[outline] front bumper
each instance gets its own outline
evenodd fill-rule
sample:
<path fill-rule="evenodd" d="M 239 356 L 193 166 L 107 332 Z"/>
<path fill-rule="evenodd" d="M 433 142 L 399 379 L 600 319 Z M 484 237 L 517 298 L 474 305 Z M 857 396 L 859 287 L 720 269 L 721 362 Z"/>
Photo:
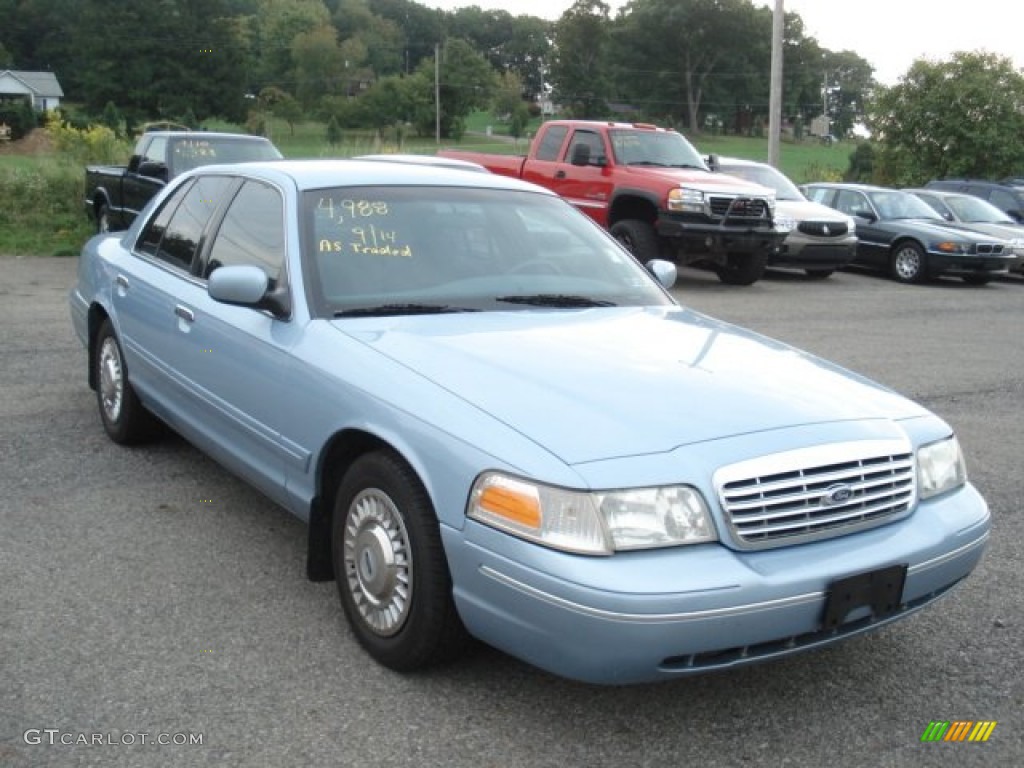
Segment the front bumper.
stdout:
<path fill-rule="evenodd" d="M 965 578 L 979 562 L 989 535 L 990 519 L 986 504 L 972 486 L 921 504 L 910 517 L 872 530 L 812 543 L 757 552 L 736 552 L 718 544 L 624 553 L 602 558 L 571 555 L 539 547 L 470 521 L 462 531 L 444 529 L 458 610 L 469 631 L 486 642 L 555 674 L 592 683 L 617 684 L 661 680 L 783 656 L 872 630 L 906 616 L 934 600 Z M 837 579 L 894 565 L 908 566 L 900 604 L 893 614 L 877 619 L 856 608 L 836 630 L 822 629 L 829 584 Z"/>
<path fill-rule="evenodd" d="M 942 274 L 949 275 L 994 274 L 1006 273 L 1017 261 L 1012 255 L 1003 256 L 955 255 L 934 251 L 928 251 L 928 264 L 929 272 L 934 275 Z"/>
<path fill-rule="evenodd" d="M 732 253 L 762 253 L 770 255 L 778 251 L 789 232 L 775 229 L 770 223 L 761 222 L 748 224 L 732 223 L 719 223 L 696 220 L 677 214 L 662 213 L 656 220 L 655 227 L 658 236 L 674 243 L 681 250 L 688 254 L 708 254 L 723 256 Z"/>
<path fill-rule="evenodd" d="M 790 267 L 834 270 L 843 268 L 852 262 L 856 255 L 857 237 L 853 236 L 838 240 L 824 241 L 820 239 L 810 238 L 800 233 L 791 233 L 776 253 L 769 257 L 769 265 Z"/>

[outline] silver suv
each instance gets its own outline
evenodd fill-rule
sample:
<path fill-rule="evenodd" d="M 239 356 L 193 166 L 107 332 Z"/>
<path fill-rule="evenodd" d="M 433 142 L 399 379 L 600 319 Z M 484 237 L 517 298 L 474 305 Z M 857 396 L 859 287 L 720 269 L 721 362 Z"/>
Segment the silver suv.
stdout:
<path fill-rule="evenodd" d="M 858 241 L 855 222 L 852 218 L 829 207 L 808 200 L 791 180 L 771 165 L 750 160 L 710 155 L 707 163 L 712 169 L 774 189 L 776 193 L 775 221 L 777 226 L 787 227 L 790 231 L 781 246 L 768 260 L 769 266 L 801 268 L 812 278 L 825 278 L 854 260 Z"/>

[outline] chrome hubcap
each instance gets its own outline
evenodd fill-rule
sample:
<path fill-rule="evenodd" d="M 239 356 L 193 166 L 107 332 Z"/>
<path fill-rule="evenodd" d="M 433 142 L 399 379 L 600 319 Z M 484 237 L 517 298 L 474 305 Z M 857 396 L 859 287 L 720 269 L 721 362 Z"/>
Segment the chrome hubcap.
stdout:
<path fill-rule="evenodd" d="M 411 604 L 413 567 L 408 534 L 397 508 L 389 496 L 379 489 L 368 489 L 361 492 L 352 502 L 345 523 L 343 556 L 347 586 L 360 615 L 371 630 L 379 636 L 391 636 L 400 630 L 408 616 Z"/>
<path fill-rule="evenodd" d="M 102 408 L 107 421 L 114 422 L 118 420 L 122 408 L 124 387 L 123 376 L 123 369 L 118 348 L 115 340 L 111 337 L 107 337 L 102 344 L 99 355 L 99 388 Z"/>
<path fill-rule="evenodd" d="M 897 273 L 902 279 L 912 279 L 917 275 L 921 267 L 921 261 L 917 252 L 911 249 L 902 249 L 896 254 L 895 265 Z"/>

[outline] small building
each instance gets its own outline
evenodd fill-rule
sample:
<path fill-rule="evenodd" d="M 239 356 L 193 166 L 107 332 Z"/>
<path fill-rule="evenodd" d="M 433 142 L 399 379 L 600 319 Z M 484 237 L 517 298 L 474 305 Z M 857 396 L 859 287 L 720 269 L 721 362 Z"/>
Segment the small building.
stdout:
<path fill-rule="evenodd" d="M 54 72 L 36 72 L 5 70 L 0 70 L 0 103 L 28 99 L 35 110 L 41 111 L 59 108 L 60 100 L 64 94 Z"/>

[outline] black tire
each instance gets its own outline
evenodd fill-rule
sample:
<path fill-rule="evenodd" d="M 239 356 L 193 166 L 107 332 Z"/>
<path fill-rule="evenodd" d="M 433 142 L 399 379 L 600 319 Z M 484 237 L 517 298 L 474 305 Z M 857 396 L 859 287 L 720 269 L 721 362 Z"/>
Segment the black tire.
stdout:
<path fill-rule="evenodd" d="M 992 280 L 992 276 L 988 274 L 980 273 L 968 274 L 962 275 L 962 280 L 966 283 L 972 285 L 986 285 Z"/>
<path fill-rule="evenodd" d="M 137 444 L 151 439 L 158 433 L 158 422 L 142 404 L 130 383 L 121 347 L 109 319 L 104 319 L 96 338 L 94 359 L 97 402 L 100 417 L 106 433 L 116 444 Z"/>
<path fill-rule="evenodd" d="M 833 274 L 834 270 L 828 269 L 805 269 L 806 276 L 810 279 L 825 279 L 829 277 Z"/>
<path fill-rule="evenodd" d="M 925 252 L 916 242 L 906 241 L 898 244 L 892 252 L 890 264 L 890 273 L 893 279 L 899 282 L 908 284 L 924 282 L 927 278 L 928 268 Z"/>
<path fill-rule="evenodd" d="M 634 219 L 627 219 L 618 222 L 611 227 L 610 233 L 620 243 L 642 264 L 659 257 L 660 253 L 659 239 L 652 225 L 646 221 Z"/>
<path fill-rule="evenodd" d="M 753 254 L 740 254 L 732 253 L 727 256 L 727 264 L 716 266 L 716 271 L 721 282 L 731 285 L 739 285 L 744 286 L 751 285 L 762 277 L 765 271 L 767 263 L 767 254 L 763 253 Z"/>
<path fill-rule="evenodd" d="M 332 527 L 332 552 L 334 571 L 343 608 L 359 644 L 378 662 L 394 671 L 409 672 L 453 659 L 464 651 L 469 639 L 456 610 L 452 594 L 452 583 L 440 536 L 439 525 L 427 492 L 413 470 L 403 461 L 388 451 L 369 453 L 356 460 L 342 479 L 335 500 Z"/>
<path fill-rule="evenodd" d="M 110 216 L 109 207 L 104 203 L 100 203 L 96 210 L 96 227 L 97 233 L 105 233 L 113 231 L 110 220 Z"/>

